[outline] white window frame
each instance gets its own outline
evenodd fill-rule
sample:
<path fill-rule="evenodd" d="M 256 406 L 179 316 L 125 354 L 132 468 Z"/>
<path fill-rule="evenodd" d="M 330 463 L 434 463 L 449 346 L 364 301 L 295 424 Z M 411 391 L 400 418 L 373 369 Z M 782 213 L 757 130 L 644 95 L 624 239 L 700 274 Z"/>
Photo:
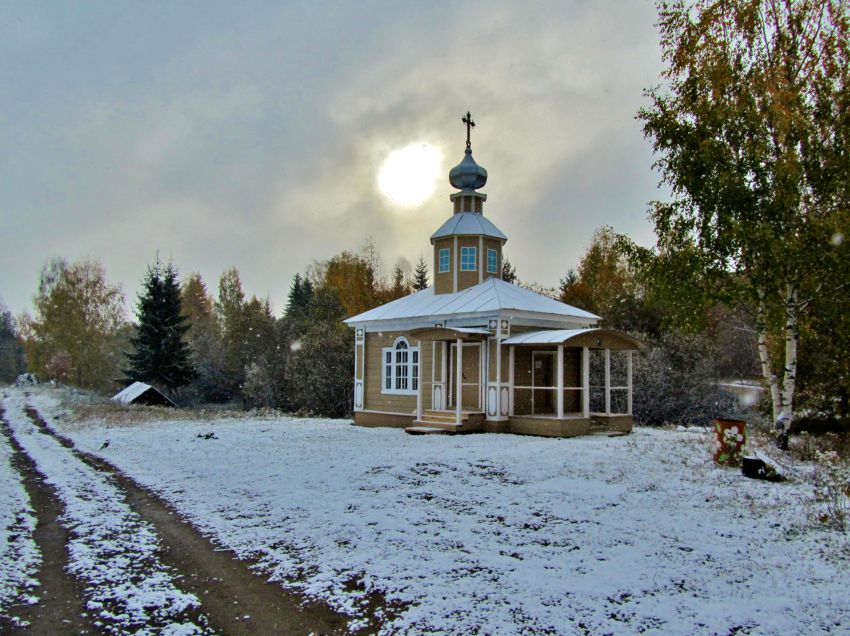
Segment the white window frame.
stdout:
<path fill-rule="evenodd" d="M 498 268 L 498 254 L 496 249 L 491 248 L 487 248 L 487 273 L 496 273 Z M 492 269 L 491 266 L 491 254 L 492 256 Z"/>
<path fill-rule="evenodd" d="M 473 246 L 461 246 L 461 262 L 460 271 L 477 271 L 477 247 Z M 469 254 L 471 254 L 471 264 L 469 258 L 464 257 Z"/>
<path fill-rule="evenodd" d="M 420 352 L 419 347 L 411 346 L 408 340 L 404 337 L 399 337 L 394 341 L 393 346 L 383 348 L 381 355 L 381 390 L 382 394 L 401 395 L 417 395 L 421 364 Z"/>
<path fill-rule="evenodd" d="M 438 269 L 439 273 L 445 273 L 450 271 L 450 252 L 449 248 L 441 248 L 438 253 Z M 445 257 L 445 264 L 444 261 L 444 255 Z"/>

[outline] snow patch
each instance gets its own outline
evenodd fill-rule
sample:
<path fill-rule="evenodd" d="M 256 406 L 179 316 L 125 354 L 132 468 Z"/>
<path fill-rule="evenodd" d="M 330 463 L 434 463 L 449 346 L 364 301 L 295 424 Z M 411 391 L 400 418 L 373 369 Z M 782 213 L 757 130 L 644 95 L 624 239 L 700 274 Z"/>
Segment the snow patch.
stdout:
<path fill-rule="evenodd" d="M 631 437 L 558 440 L 508 435 L 408 436 L 396 429 L 358 429 L 344 421 L 286 418 L 206 422 L 152 422 L 134 427 L 108 428 L 99 426 L 67 432 L 81 448 L 98 453 L 165 498 L 200 529 L 241 558 L 258 559 L 272 579 L 325 601 L 363 621 L 370 592 L 380 592 L 390 605 L 382 633 L 725 633 L 745 631 L 772 634 L 827 632 L 850 622 L 850 608 L 846 602 L 850 571 L 830 557 L 832 535 L 811 530 L 800 502 L 812 499 L 809 484 L 756 482 L 713 464 L 707 436 L 637 428 Z M 196 438 L 213 426 L 220 441 L 212 445 Z M 110 448 L 97 451 L 108 434 Z"/>

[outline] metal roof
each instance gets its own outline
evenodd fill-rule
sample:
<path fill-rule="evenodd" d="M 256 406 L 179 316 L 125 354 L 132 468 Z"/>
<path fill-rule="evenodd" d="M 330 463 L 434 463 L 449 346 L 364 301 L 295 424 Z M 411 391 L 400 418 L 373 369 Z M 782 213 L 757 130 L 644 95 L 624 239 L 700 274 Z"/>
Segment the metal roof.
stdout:
<path fill-rule="evenodd" d="M 408 334 L 413 335 L 424 332 L 432 332 L 436 331 L 441 332 L 449 332 L 461 336 L 469 335 L 478 336 L 489 336 L 493 334 L 489 329 L 474 327 L 455 327 L 451 326 L 435 327 L 428 326 L 414 329 L 408 331 Z"/>
<path fill-rule="evenodd" d="M 450 236 L 461 235 L 482 235 L 507 241 L 507 238 L 490 220 L 479 213 L 473 212 L 456 213 L 451 217 L 431 236 L 431 240 Z"/>
<path fill-rule="evenodd" d="M 170 405 L 175 406 L 177 405 L 160 391 L 154 387 L 145 383 L 135 381 L 113 396 L 111 400 L 127 405 L 134 403 L 138 399 L 149 391 L 151 391 L 160 397 Z"/>
<path fill-rule="evenodd" d="M 495 278 L 489 278 L 484 282 L 456 293 L 436 295 L 431 287 L 352 317 L 346 320 L 346 324 L 355 324 L 363 322 L 417 318 L 430 318 L 449 317 L 456 314 L 496 314 L 504 310 L 511 310 L 592 320 L 598 320 L 599 316 Z"/>
<path fill-rule="evenodd" d="M 111 398 L 114 401 L 124 404 L 130 404 L 152 387 L 150 385 L 136 381 L 126 387 Z"/>
<path fill-rule="evenodd" d="M 578 336 L 593 333 L 600 335 L 612 334 L 632 342 L 637 348 L 641 347 L 639 341 L 632 337 L 624 333 L 608 329 L 594 328 L 586 328 L 584 329 L 558 330 L 543 330 L 519 333 L 502 341 L 502 345 L 532 345 L 555 344 L 565 344 L 570 340 Z"/>
<path fill-rule="evenodd" d="M 446 329 L 461 333 L 471 334 L 486 335 L 490 335 L 490 331 L 486 329 L 476 328 L 454 327 L 446 327 Z"/>

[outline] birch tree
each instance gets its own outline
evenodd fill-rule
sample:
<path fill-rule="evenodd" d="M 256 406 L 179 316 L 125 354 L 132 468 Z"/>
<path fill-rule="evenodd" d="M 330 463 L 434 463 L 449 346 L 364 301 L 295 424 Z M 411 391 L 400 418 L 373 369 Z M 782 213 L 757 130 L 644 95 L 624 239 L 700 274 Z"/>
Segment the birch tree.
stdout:
<path fill-rule="evenodd" d="M 673 201 L 653 203 L 650 214 L 656 230 L 658 262 L 668 270 L 663 274 L 687 304 L 699 298 L 749 304 L 755 310 L 761 371 L 770 392 L 774 421 L 782 437 L 793 416 L 801 317 L 808 311 L 814 298 L 837 291 L 823 286 L 821 273 L 830 267 L 831 243 L 841 211 L 847 209 L 848 149 L 850 123 L 848 85 L 848 0 L 697 0 L 690 2 L 658 2 L 662 54 L 666 65 L 662 85 L 646 91 L 651 104 L 638 113 L 646 136 L 652 142 L 663 181 L 672 190 Z"/>
<path fill-rule="evenodd" d="M 85 260 L 69 264 L 65 259 L 55 258 L 45 264 L 40 273 L 38 292 L 34 299 L 35 317 L 24 319 L 25 345 L 29 369 L 45 377 L 53 377 L 86 388 L 112 388 L 122 360 L 122 331 L 126 325 L 123 293 L 119 287 L 108 283 L 103 266 L 94 260 Z"/>

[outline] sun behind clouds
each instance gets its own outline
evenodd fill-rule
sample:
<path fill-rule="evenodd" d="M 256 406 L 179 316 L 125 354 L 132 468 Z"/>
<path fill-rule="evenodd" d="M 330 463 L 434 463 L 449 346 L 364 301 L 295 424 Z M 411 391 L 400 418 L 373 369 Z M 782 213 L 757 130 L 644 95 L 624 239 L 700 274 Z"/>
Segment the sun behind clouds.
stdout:
<path fill-rule="evenodd" d="M 377 176 L 377 182 L 380 192 L 391 202 L 406 207 L 416 207 L 424 203 L 433 194 L 440 176 L 443 154 L 437 147 L 427 143 L 417 142 L 391 152 L 382 163 Z"/>

